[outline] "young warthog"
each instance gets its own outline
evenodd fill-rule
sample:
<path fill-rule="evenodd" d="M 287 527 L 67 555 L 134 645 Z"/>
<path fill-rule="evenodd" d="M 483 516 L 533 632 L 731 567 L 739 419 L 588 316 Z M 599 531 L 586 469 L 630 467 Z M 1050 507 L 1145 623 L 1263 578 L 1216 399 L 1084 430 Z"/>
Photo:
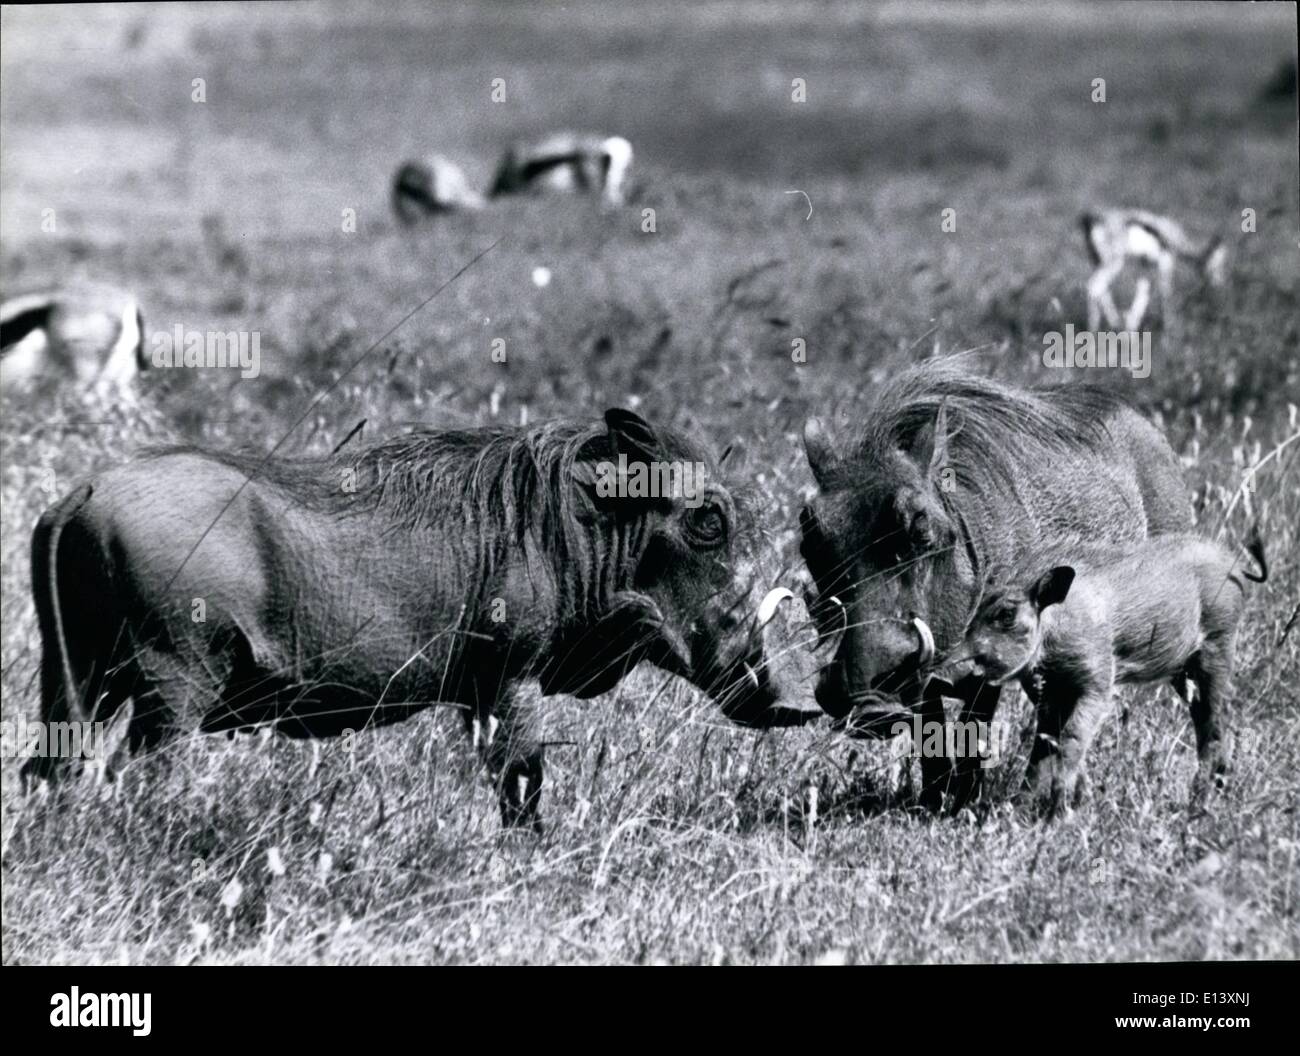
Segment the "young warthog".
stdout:
<path fill-rule="evenodd" d="M 752 570 L 753 517 L 716 476 L 705 450 L 626 411 L 613 408 L 602 421 L 562 420 L 519 429 L 423 430 L 318 460 L 277 460 L 183 449 L 157 453 L 99 475 L 46 512 L 33 535 L 33 587 L 42 637 L 42 720 L 107 720 L 129 699 L 134 703 L 126 735 L 132 748 L 149 748 L 180 732 L 271 727 L 292 737 L 316 737 L 392 723 L 441 701 L 459 708 L 497 783 L 505 822 L 536 824 L 544 752 L 536 718 L 514 691 L 518 681 L 536 679 L 544 692 L 588 697 L 606 691 L 643 659 L 699 684 L 737 723 L 764 726 L 800 723 L 805 716 L 776 708 L 760 633 L 788 591 L 764 593 Z M 692 494 L 605 495 L 603 470 L 622 457 L 631 463 L 698 463 Z M 59 763 L 38 757 L 26 773 L 53 777 Z"/>
<path fill-rule="evenodd" d="M 1188 701 L 1188 678 L 1196 688 L 1189 701 L 1196 734 L 1202 775 L 1220 780 L 1227 767 L 1229 752 L 1221 728 L 1224 707 L 1230 698 L 1235 638 L 1244 603 L 1244 578 L 1261 583 L 1268 575 L 1262 543 L 1256 530 L 1247 546 L 1261 573 L 1239 572 L 1232 554 L 1209 540 L 1188 533 L 1176 533 L 1125 546 L 1061 548 L 1041 554 L 1027 574 L 994 586 L 985 596 L 966 635 L 966 645 L 974 664 L 996 685 L 1018 678 L 1038 710 L 1038 729 L 1026 780 L 1026 791 L 1053 815 L 1073 808 L 1081 794 L 1084 756 L 1110 706 L 1115 684 L 1146 684 L 1170 678 L 1178 694 Z"/>

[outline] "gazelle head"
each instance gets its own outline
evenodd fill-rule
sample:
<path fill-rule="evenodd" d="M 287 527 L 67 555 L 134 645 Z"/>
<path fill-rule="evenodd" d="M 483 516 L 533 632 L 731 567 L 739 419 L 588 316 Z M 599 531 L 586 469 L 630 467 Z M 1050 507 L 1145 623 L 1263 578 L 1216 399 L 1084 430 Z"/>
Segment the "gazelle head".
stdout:
<path fill-rule="evenodd" d="M 1228 249 L 1221 239 L 1216 239 L 1211 243 L 1203 262 L 1202 269 L 1206 282 L 1212 287 L 1221 288 L 1227 284 Z"/>

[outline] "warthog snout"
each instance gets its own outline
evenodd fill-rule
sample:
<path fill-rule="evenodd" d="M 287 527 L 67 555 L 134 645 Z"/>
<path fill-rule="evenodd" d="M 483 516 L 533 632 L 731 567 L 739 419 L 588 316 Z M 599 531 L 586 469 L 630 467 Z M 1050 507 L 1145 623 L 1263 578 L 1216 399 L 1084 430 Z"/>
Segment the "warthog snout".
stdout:
<path fill-rule="evenodd" d="M 749 608 L 752 616 L 738 616 L 745 627 L 745 646 L 741 655 L 722 668 L 711 691 L 731 720 L 761 727 L 801 725 L 822 716 L 812 697 L 812 684 L 815 668 L 809 658 L 818 638 L 794 592 L 782 585 L 766 591 L 756 605 Z"/>
<path fill-rule="evenodd" d="M 866 688 L 854 688 L 863 684 L 852 669 L 856 653 L 841 656 L 840 645 L 847 631 L 847 611 L 845 626 L 833 635 L 835 651 L 828 654 L 828 659 L 844 661 L 829 663 L 822 668 L 817 684 L 816 697 L 819 706 L 835 719 L 843 719 L 852 712 L 855 732 L 884 735 L 898 718 L 909 713 L 899 694 L 906 683 L 933 663 L 936 652 L 933 632 L 924 619 L 915 615 L 908 619 L 892 619 L 873 621 L 871 644 L 872 676 L 865 680 Z M 850 684 L 844 684 L 847 670 Z"/>

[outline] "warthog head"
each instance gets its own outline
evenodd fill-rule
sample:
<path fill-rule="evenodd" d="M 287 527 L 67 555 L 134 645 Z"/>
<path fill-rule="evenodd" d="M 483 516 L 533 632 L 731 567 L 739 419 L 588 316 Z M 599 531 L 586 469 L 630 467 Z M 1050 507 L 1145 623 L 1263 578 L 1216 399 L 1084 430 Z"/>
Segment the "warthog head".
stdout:
<path fill-rule="evenodd" d="M 1035 663 L 1042 641 L 1041 617 L 1044 609 L 1066 600 L 1076 571 L 1069 565 L 1058 565 L 1050 568 L 1028 584 L 999 583 L 986 592 L 967 633 L 965 651 L 977 670 L 995 684 L 1002 684 L 1013 679 Z"/>
<path fill-rule="evenodd" d="M 612 564 L 629 563 L 594 630 L 565 650 L 565 662 L 543 672 L 543 687 L 586 696 L 607 689 L 613 676 L 641 657 L 694 683 L 714 698 L 733 721 L 756 726 L 789 725 L 814 717 L 776 707 L 781 692 L 766 659 L 764 633 L 790 592 L 762 580 L 756 515 L 746 498 L 725 486 L 714 463 L 697 447 L 626 410 L 614 409 L 606 413 L 609 434 L 575 459 L 573 475 L 579 486 L 578 518 L 610 542 Z"/>
<path fill-rule="evenodd" d="M 817 419 L 809 420 L 804 431 L 805 450 L 822 494 L 801 511 L 802 554 L 819 592 L 811 611 L 824 636 L 839 638 L 834 663 L 823 670 L 817 689 L 817 701 L 829 714 L 840 717 L 856 706 L 879 711 L 882 722 L 899 710 L 886 700 L 934 658 L 934 639 L 928 623 L 928 600 L 937 566 L 948 560 L 958 538 L 956 526 L 941 498 L 945 470 L 946 414 L 942 407 L 935 422 L 918 432 L 910 444 L 891 449 L 882 460 L 837 460 L 829 438 Z"/>

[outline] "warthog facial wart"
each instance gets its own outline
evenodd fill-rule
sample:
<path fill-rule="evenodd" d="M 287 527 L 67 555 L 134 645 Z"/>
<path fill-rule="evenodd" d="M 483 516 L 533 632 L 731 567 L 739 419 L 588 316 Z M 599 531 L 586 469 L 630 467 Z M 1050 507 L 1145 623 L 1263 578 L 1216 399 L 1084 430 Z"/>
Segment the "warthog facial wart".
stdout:
<path fill-rule="evenodd" d="M 1151 375 L 1151 331 L 1099 331 L 1085 330 L 1076 333 L 1073 324 L 1066 324 L 1064 333 L 1050 330 L 1043 335 L 1044 350 L 1042 360 L 1044 367 L 1055 369 L 1128 369 L 1134 378 L 1145 379 Z"/>
<path fill-rule="evenodd" d="M 180 324 L 176 324 L 171 332 L 159 331 L 152 334 L 152 366 L 156 368 L 219 369 L 238 368 L 242 379 L 251 380 L 260 376 L 260 331 L 188 331 Z"/>

